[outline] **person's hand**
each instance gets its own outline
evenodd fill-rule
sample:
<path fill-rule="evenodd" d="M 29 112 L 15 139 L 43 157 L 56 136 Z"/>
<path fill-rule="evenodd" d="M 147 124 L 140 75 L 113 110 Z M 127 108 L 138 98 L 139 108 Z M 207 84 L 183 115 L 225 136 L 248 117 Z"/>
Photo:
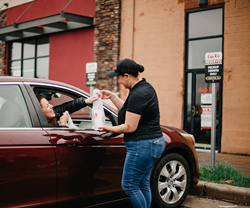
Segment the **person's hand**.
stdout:
<path fill-rule="evenodd" d="M 110 99 L 114 97 L 116 95 L 112 92 L 107 90 L 103 90 L 99 91 L 102 93 L 102 99 Z"/>
<path fill-rule="evenodd" d="M 62 126 L 66 126 L 68 119 L 69 116 L 67 111 L 65 112 L 64 112 L 62 116 L 60 118 L 60 125 Z"/>
<path fill-rule="evenodd" d="M 85 99 L 85 103 L 87 104 L 91 104 L 95 101 L 99 99 L 100 95 L 96 94 L 87 99 Z"/>

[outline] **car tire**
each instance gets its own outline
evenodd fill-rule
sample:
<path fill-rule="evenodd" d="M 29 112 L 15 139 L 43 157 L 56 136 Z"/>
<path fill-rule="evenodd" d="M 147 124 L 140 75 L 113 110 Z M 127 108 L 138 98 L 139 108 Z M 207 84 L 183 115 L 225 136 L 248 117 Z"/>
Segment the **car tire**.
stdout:
<path fill-rule="evenodd" d="M 184 157 L 179 154 L 175 153 L 171 153 L 167 155 L 160 159 L 160 160 L 156 166 L 153 173 L 151 181 L 153 207 L 167 208 L 173 208 L 178 207 L 182 204 L 186 197 L 189 191 L 191 183 L 191 175 L 189 166 L 187 162 Z"/>

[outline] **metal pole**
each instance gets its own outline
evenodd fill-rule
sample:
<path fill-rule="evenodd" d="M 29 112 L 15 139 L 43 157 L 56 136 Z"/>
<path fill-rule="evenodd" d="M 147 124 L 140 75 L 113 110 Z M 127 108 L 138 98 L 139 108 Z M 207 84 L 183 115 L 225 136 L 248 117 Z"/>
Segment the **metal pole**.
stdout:
<path fill-rule="evenodd" d="M 215 166 L 215 155 L 216 133 L 216 100 L 217 102 L 216 97 L 216 83 L 212 83 L 212 117 L 211 134 L 211 167 L 214 168 Z"/>
<path fill-rule="evenodd" d="M 94 95 L 93 94 L 93 87 L 94 86 L 90 85 L 90 96 Z M 88 108 L 90 109 L 90 117 L 92 120 L 92 107 Z"/>

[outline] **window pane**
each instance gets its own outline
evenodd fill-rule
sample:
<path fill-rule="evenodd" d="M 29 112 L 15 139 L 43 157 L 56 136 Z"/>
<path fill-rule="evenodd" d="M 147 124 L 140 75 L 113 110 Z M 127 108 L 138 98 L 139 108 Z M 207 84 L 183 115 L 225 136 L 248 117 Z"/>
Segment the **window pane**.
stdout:
<path fill-rule="evenodd" d="M 0 88 L 0 128 L 2 127 L 6 128 L 7 127 L 15 127 L 13 128 L 20 127 L 32 127 L 31 122 L 27 108 L 19 86 L 15 85 L 1 85 Z"/>
<path fill-rule="evenodd" d="M 23 58 L 31 58 L 35 57 L 35 41 L 34 39 L 32 40 L 26 40 L 24 43 L 24 51 Z"/>
<path fill-rule="evenodd" d="M 218 35 L 222 35 L 222 24 L 223 20 L 222 13 L 222 8 L 218 8 L 220 9 L 216 9 L 205 11 L 200 12 L 192 13 L 189 14 L 189 33 L 188 38 L 202 37 L 207 36 Z"/>
<path fill-rule="evenodd" d="M 210 39 L 193 41 L 189 41 L 188 46 L 188 69 L 203 68 L 205 68 L 205 54 L 209 52 L 218 52 L 222 51 L 222 38 L 216 38 L 214 39 Z"/>
<path fill-rule="evenodd" d="M 49 37 L 42 37 L 44 38 L 39 38 L 37 44 L 38 44 L 37 47 L 37 56 L 48 56 L 49 54 Z"/>
<path fill-rule="evenodd" d="M 14 61 L 10 63 L 10 66 L 11 76 L 16 76 L 20 77 L 21 75 L 21 61 Z"/>
<path fill-rule="evenodd" d="M 194 117 L 195 123 L 194 128 L 194 133 L 195 139 L 197 143 L 210 144 L 211 144 L 211 117 L 202 115 L 201 107 L 211 107 L 211 104 L 202 106 L 201 97 L 202 95 L 213 92 L 212 91 L 212 83 L 205 83 L 205 74 L 197 74 L 196 77 L 196 87 L 195 91 L 196 91 L 195 105 L 196 109 L 199 113 Z M 215 95 L 217 100 L 216 111 L 216 137 L 218 138 L 219 108 L 219 87 L 216 87 L 216 90 Z M 212 102 L 212 100 L 209 101 Z"/>
<path fill-rule="evenodd" d="M 21 42 L 13 42 L 11 45 L 10 49 L 12 54 L 11 59 L 9 63 L 9 67 L 10 75 L 13 76 L 21 76 L 34 78 L 32 77 L 36 76 L 44 79 L 48 79 L 49 67 L 49 52 L 50 48 L 49 41 L 49 36 L 43 36 L 45 37 L 41 37 L 33 39 L 25 40 Z M 40 59 L 36 59 L 38 57 L 45 57 Z M 14 61 L 16 60 L 20 60 L 21 58 L 21 61 Z M 36 60 L 36 65 L 34 64 Z"/>
<path fill-rule="evenodd" d="M 18 42 L 13 42 L 12 47 L 12 55 L 11 60 L 14 60 L 21 59 L 21 50 L 22 44 Z"/>
<path fill-rule="evenodd" d="M 45 58 L 38 58 L 37 61 L 37 78 L 46 79 L 48 79 L 49 67 L 49 58 L 47 57 Z"/>
<path fill-rule="evenodd" d="M 30 59 L 32 60 L 24 60 L 23 63 L 23 77 L 27 77 L 32 78 L 34 77 L 34 59 Z"/>

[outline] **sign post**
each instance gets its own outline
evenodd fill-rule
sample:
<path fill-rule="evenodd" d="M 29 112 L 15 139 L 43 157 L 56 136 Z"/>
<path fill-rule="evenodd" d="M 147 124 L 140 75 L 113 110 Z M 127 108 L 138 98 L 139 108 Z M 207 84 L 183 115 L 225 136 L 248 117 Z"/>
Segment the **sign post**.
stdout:
<path fill-rule="evenodd" d="M 212 83 L 212 116 L 211 135 L 211 167 L 214 168 L 215 166 L 215 156 L 216 136 L 216 100 L 217 102 L 216 95 L 216 83 L 217 83 L 221 82 L 223 77 L 222 64 L 222 52 L 216 52 L 212 53 L 206 53 L 205 56 L 205 82 L 208 83 Z"/>
<path fill-rule="evenodd" d="M 216 138 L 216 84 L 214 83 L 212 83 L 212 117 L 211 134 L 211 161 L 210 163 L 212 168 L 216 167 L 215 166 L 215 154 Z"/>
<path fill-rule="evenodd" d="M 95 62 L 91 62 L 93 63 L 87 63 L 86 66 L 86 86 L 90 86 L 90 95 L 93 95 L 93 86 L 96 86 L 96 81 L 97 83 L 96 79 L 97 67 L 97 63 Z M 92 108 L 90 108 L 90 117 L 92 117 Z"/>

